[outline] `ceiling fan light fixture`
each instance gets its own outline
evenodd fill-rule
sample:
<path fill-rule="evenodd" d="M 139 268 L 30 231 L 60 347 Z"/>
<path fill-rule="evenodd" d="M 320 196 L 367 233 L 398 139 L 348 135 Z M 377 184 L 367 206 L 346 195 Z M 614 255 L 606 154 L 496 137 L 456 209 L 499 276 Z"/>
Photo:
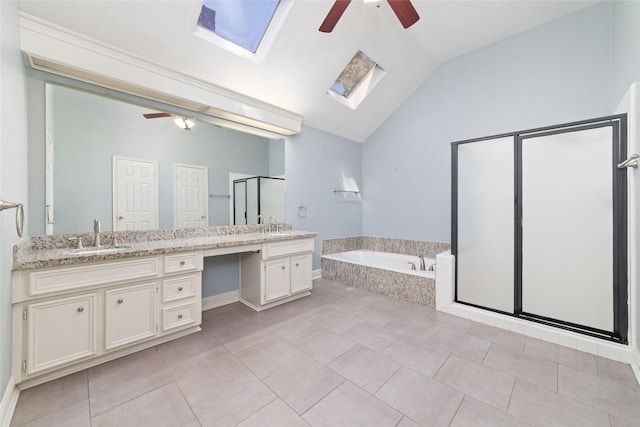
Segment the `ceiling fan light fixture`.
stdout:
<path fill-rule="evenodd" d="M 177 117 L 174 119 L 174 123 L 180 128 L 188 131 L 189 130 L 193 127 L 194 123 L 194 121 L 190 119 L 183 117 Z"/>

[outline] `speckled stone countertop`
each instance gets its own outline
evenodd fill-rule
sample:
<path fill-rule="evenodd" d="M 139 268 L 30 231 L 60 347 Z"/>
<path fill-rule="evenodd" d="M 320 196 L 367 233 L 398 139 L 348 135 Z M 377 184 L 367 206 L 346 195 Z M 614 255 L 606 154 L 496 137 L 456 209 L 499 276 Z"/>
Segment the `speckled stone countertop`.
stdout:
<path fill-rule="evenodd" d="M 229 226 L 183 229 L 128 232 L 101 233 L 102 248 L 107 249 L 112 248 L 113 236 L 117 238 L 119 248 L 113 252 L 95 253 L 75 251 L 69 239 L 81 238 L 86 250 L 92 250 L 93 233 L 68 235 L 38 236 L 27 238 L 13 247 L 13 270 L 23 270 L 113 260 L 134 257 L 150 256 L 190 251 L 232 247 L 280 241 L 295 240 L 315 237 L 317 233 L 313 232 L 293 230 L 288 223 L 280 233 L 263 233 L 259 226 Z"/>

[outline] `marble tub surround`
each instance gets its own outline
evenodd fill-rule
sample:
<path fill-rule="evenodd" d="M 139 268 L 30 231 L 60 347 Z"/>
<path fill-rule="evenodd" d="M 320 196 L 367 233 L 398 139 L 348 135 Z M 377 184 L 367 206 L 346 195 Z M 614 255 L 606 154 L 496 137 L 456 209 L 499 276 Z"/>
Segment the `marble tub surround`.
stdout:
<path fill-rule="evenodd" d="M 423 277 L 367 266 L 321 257 L 321 273 L 323 278 L 338 281 L 347 285 L 365 289 L 374 292 L 431 307 L 435 307 L 435 282 L 433 278 Z M 328 255 L 336 253 L 357 250 L 367 250 L 381 252 L 401 254 L 413 257 L 423 255 L 428 258 L 435 259 L 437 254 L 450 250 L 450 243 L 363 236 L 340 238 L 322 240 L 322 255 Z"/>
<path fill-rule="evenodd" d="M 330 259 L 323 257 L 321 261 L 322 278 L 339 282 L 351 286 L 364 289 L 378 294 L 395 297 L 405 301 L 412 302 L 431 307 L 435 307 L 435 283 L 434 279 L 377 268 Z"/>
<path fill-rule="evenodd" d="M 74 243 L 69 238 L 81 237 L 86 249 L 91 249 L 93 242 L 93 233 L 41 236 L 36 236 L 24 239 L 13 247 L 13 270 L 20 270 L 49 267 L 124 258 L 135 256 L 148 256 L 179 252 L 220 248 L 233 246 L 257 244 L 268 242 L 292 240 L 315 237 L 317 233 L 292 229 L 291 224 L 281 224 L 281 233 L 262 233 L 262 225 L 232 226 L 221 226 L 197 228 L 139 231 L 107 232 L 101 233 L 102 247 L 111 247 L 114 235 L 121 249 L 116 252 L 93 254 L 73 253 Z"/>
<path fill-rule="evenodd" d="M 444 252 L 451 249 L 450 243 L 412 240 L 389 238 L 365 236 L 356 236 L 352 237 L 328 239 L 322 241 L 322 255 L 361 249 L 383 252 L 402 254 L 416 256 L 423 255 L 429 258 L 435 258 L 437 254 Z"/>

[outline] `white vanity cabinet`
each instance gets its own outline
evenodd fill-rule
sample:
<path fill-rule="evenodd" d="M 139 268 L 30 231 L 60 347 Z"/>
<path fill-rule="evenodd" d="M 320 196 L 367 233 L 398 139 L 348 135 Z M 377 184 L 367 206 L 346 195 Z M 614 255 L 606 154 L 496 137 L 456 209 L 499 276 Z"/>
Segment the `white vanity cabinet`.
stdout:
<path fill-rule="evenodd" d="M 28 270 L 13 271 L 13 376 L 21 387 L 33 385 L 119 357 L 198 330 L 201 322 L 201 277 L 203 266 L 202 251 L 182 253 Z"/>
<path fill-rule="evenodd" d="M 240 279 L 240 301 L 258 311 L 302 297 L 309 295 L 312 287 L 312 256 L 314 245 L 314 239 L 297 240 L 268 243 L 263 243 L 261 251 L 241 254 Z"/>

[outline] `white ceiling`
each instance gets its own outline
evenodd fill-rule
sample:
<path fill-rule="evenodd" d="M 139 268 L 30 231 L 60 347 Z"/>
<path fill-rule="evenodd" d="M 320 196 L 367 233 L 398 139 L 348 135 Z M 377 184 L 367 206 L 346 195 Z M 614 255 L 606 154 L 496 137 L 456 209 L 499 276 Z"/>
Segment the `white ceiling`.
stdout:
<path fill-rule="evenodd" d="M 376 4 L 353 0 L 331 34 L 320 33 L 318 28 L 332 5 L 332 0 L 296 0 L 263 63 L 257 64 L 204 41 L 193 35 L 202 0 L 122 0 L 118 1 L 86 0 L 21 0 L 21 9 L 27 13 L 93 38 L 173 70 L 303 115 L 305 124 L 361 143 L 400 106 L 437 66 L 450 59 L 594 4 L 594 1 L 555 0 L 448 1 L 412 0 L 421 20 L 408 29 L 403 29 L 387 2 L 382 0 L 379 9 Z M 346 64 L 359 48 L 387 71 L 386 75 L 356 110 L 352 110 L 331 99 L 326 92 Z"/>

